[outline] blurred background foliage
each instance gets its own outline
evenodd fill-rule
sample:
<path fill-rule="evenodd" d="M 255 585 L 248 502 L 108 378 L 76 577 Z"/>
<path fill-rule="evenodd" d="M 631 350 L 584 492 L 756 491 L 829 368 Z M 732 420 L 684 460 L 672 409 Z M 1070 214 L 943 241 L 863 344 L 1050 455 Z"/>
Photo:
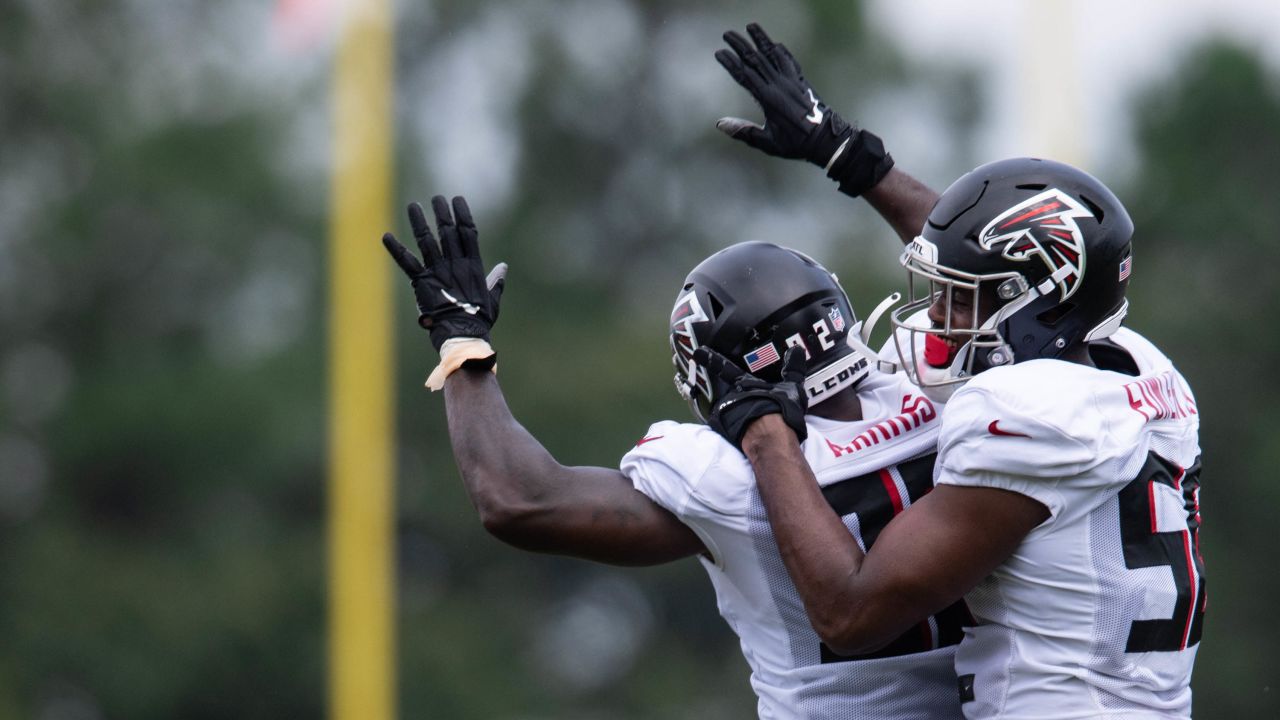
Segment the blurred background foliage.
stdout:
<path fill-rule="evenodd" d="M 0 639 L 0 717 L 48 720 L 321 717 L 324 713 L 324 459 L 328 49 L 311 34 L 286 35 L 263 2 L 0 0 Z M 436 193 L 467 194 L 477 215 L 486 259 L 512 264 L 496 341 L 503 355 L 502 381 L 515 414 L 564 463 L 612 466 L 650 422 L 687 413 L 671 387 L 665 316 L 684 273 L 707 253 L 741 239 L 772 239 L 814 254 L 839 273 L 863 312 L 900 283 L 896 240 L 867 207 L 841 196 L 814 168 L 760 157 L 713 131 L 715 117 L 755 111 L 711 57 L 723 31 L 756 19 L 791 47 L 831 106 L 882 134 L 904 168 L 938 189 L 976 163 L 974 132 L 992 112 L 977 68 L 910 59 L 868 22 L 860 4 L 817 0 L 794 5 L 564 0 L 510 3 L 440 0 L 397 8 L 397 208 Z M 1124 197 L 1138 225 L 1131 324 L 1167 349 L 1196 388 L 1204 421 L 1204 550 L 1210 574 L 1210 618 L 1194 680 L 1197 718 L 1272 717 L 1280 708 L 1269 667 L 1277 577 L 1265 570 L 1276 487 L 1279 338 L 1261 313 L 1274 302 L 1280 114 L 1278 79 L 1250 49 L 1213 39 L 1182 55 L 1177 70 L 1134 97 L 1134 168 L 1091 167 Z M 420 386 L 435 357 L 414 323 L 409 293 L 397 287 L 399 431 L 399 701 L 403 718 L 743 718 L 755 713 L 745 665 L 694 560 L 654 569 L 621 570 L 517 552 L 484 535 L 456 478 L 439 401 Z M 380 228 L 369 228 L 369 252 L 378 253 Z"/>

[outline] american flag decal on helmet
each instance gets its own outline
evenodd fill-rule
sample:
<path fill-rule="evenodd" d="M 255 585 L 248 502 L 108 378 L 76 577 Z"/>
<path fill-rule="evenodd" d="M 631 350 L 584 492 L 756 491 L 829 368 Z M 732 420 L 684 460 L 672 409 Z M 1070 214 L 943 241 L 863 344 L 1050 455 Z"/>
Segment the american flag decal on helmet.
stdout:
<path fill-rule="evenodd" d="M 770 343 L 753 350 L 742 357 L 746 363 L 750 372 L 754 372 L 769 365 L 779 361 L 780 357 L 774 345 Z"/>
<path fill-rule="evenodd" d="M 1131 274 L 1132 260 L 1132 256 L 1128 256 L 1119 264 L 1119 280 L 1122 281 L 1126 280 Z"/>
<path fill-rule="evenodd" d="M 1003 244 L 1003 257 L 1024 262 L 1036 256 L 1046 264 L 1061 293 L 1060 300 L 1066 300 L 1078 289 L 1085 270 L 1085 252 L 1082 232 L 1075 218 L 1092 217 L 1092 213 L 1080 203 L 1059 189 L 1049 189 L 1010 208 L 990 222 L 979 235 L 978 241 L 981 247 L 990 251 Z"/>

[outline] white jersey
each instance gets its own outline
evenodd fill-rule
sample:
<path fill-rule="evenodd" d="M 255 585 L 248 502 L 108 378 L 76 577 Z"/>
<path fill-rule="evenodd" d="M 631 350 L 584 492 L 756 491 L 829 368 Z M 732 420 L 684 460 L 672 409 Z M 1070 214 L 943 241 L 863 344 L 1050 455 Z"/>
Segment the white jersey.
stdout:
<path fill-rule="evenodd" d="M 837 656 L 822 644 L 806 616 L 801 600 L 785 569 L 746 457 L 707 426 L 662 421 L 651 426 L 646 438 L 622 459 L 621 468 L 639 490 L 676 515 L 699 535 L 710 556 L 700 558 L 715 588 L 719 612 L 738 635 L 757 697 L 759 717 L 773 719 L 833 719 L 930 720 L 962 717 L 954 670 L 954 650 L 970 620 L 962 602 L 929 618 L 879 652 L 855 658 Z M 903 377 L 873 373 L 857 388 L 866 421 L 841 422 L 810 416 L 803 450 L 827 498 L 865 550 L 894 516 L 931 489 L 940 412 Z"/>
<path fill-rule="evenodd" d="M 968 382 L 946 405 L 939 445 L 937 484 L 1002 488 L 1035 498 L 1051 513 L 994 572 L 965 597 L 978 625 L 968 628 L 955 658 L 967 718 L 1190 718 L 1190 678 L 1205 606 L 1205 583 L 1197 544 L 1199 464 L 1197 405 L 1185 380 L 1150 342 L 1123 328 L 1110 339 L 1136 361 L 1137 376 L 1053 360 L 1036 360 L 988 370 Z"/>

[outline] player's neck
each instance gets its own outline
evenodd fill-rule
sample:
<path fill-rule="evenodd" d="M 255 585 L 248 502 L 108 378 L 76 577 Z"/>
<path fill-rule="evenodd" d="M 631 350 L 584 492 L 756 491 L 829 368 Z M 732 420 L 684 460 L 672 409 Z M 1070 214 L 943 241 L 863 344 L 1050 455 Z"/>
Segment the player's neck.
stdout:
<path fill-rule="evenodd" d="M 1063 354 L 1060 358 L 1061 360 L 1091 367 L 1097 367 L 1089 352 L 1087 344 L 1083 343 L 1079 343 L 1071 350 Z"/>
<path fill-rule="evenodd" d="M 840 421 L 858 421 L 863 419 L 862 408 L 855 388 L 851 387 L 843 390 L 811 410 L 809 414 L 829 419 Z"/>

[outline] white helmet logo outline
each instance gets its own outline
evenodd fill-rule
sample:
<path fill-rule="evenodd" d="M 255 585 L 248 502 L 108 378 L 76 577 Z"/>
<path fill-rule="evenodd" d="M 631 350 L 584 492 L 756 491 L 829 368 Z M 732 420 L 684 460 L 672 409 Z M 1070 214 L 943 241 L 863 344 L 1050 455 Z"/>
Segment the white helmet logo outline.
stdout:
<path fill-rule="evenodd" d="M 693 327 L 694 323 L 710 321 L 709 317 L 702 309 L 695 291 L 690 291 L 679 297 L 675 305 L 670 319 L 672 349 L 676 356 L 683 361 L 687 383 L 700 389 L 708 399 L 712 396 L 707 372 L 692 358 L 699 345 Z"/>
<path fill-rule="evenodd" d="M 1010 208 L 994 219 L 979 234 L 978 242 L 983 249 L 992 250 L 1004 243 L 1002 255 L 1010 260 L 1025 261 L 1038 256 L 1049 269 L 1050 275 L 1054 277 L 1061 293 L 1060 302 L 1069 298 L 1078 290 L 1085 270 L 1086 259 L 1083 235 L 1075 219 L 1094 215 L 1083 205 L 1060 190 L 1051 188 Z"/>

